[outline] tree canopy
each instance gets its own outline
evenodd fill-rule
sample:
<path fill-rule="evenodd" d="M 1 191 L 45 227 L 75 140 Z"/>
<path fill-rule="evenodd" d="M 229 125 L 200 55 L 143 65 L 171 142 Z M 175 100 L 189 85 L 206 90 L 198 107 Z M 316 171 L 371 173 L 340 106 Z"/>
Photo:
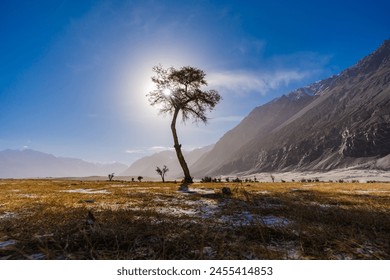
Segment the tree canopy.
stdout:
<path fill-rule="evenodd" d="M 151 106 L 159 104 L 161 106 L 160 113 L 166 113 L 173 114 L 176 110 L 181 112 L 183 122 L 192 119 L 196 122 L 200 121 L 206 123 L 208 119 L 206 115 L 207 111 L 211 111 L 222 98 L 216 90 L 201 91 L 201 86 L 208 86 L 205 77 L 206 75 L 203 70 L 189 66 L 182 67 L 178 70 L 172 67 L 165 69 L 160 65 L 154 67 L 153 71 L 157 74 L 151 78 L 156 85 L 156 89 L 148 94 Z"/>

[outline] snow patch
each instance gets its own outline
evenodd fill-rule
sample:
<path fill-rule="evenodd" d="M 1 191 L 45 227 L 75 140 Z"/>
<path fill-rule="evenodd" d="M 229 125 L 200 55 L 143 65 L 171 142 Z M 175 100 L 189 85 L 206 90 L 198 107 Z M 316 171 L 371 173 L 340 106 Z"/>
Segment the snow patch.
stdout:
<path fill-rule="evenodd" d="M 10 212 L 6 212 L 0 215 L 0 219 L 11 219 L 16 217 L 17 215 L 16 213 Z"/>
<path fill-rule="evenodd" d="M 0 248 L 4 248 L 9 246 L 17 244 L 16 243 L 16 241 L 12 240 L 6 240 L 8 241 L 4 241 L 0 242 Z"/>
<path fill-rule="evenodd" d="M 244 212 L 231 215 L 225 215 L 220 218 L 221 223 L 226 223 L 231 224 L 234 226 L 245 226 L 257 224 L 266 226 L 271 227 L 281 227 L 288 226 L 292 222 L 286 218 L 278 217 L 272 215 L 264 216 L 259 215 L 255 214 L 252 214 L 246 211 L 244 211 Z"/>
<path fill-rule="evenodd" d="M 96 194 L 108 194 L 112 193 L 108 191 L 103 189 L 104 190 L 87 189 L 75 189 L 71 190 L 63 190 L 59 192 L 77 193 Z"/>

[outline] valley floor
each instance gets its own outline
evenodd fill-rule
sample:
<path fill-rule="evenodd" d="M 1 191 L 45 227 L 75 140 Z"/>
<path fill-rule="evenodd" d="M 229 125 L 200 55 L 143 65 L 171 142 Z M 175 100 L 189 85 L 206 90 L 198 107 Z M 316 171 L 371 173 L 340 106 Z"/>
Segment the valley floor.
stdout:
<path fill-rule="evenodd" d="M 51 180 L 0 180 L 0 259 L 296 259 L 390 259 L 390 183 L 291 182 L 278 183 L 193 183 L 187 192 L 178 191 L 178 184 L 154 182 Z M 233 193 L 227 196 L 220 191 L 224 187 L 229 187 Z"/>

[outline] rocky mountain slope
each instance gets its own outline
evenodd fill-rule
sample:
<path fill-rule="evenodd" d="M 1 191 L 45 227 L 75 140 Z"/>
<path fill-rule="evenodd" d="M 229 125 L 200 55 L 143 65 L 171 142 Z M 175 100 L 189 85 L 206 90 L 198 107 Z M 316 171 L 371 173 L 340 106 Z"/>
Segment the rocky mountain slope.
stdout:
<path fill-rule="evenodd" d="M 123 172 L 119 175 L 126 176 L 138 176 L 140 175 L 146 177 L 159 177 L 155 170 L 157 166 L 162 168 L 165 164 L 169 169 L 166 177 L 172 178 L 181 177 L 183 173 L 174 150 L 167 150 L 148 156 L 142 158 L 136 161 L 128 168 Z M 190 168 L 197 161 L 202 158 L 203 155 L 210 151 L 214 147 L 212 145 L 201 148 L 192 150 L 193 151 L 183 151 L 187 163 Z"/>
<path fill-rule="evenodd" d="M 198 178 L 207 175 L 248 174 L 266 171 L 309 170 L 328 170 L 341 167 L 358 166 L 362 168 L 371 168 L 390 169 L 390 40 L 386 40 L 380 48 L 354 65 L 337 75 L 292 92 L 255 109 L 236 127 L 224 135 L 204 158 L 194 164 L 195 169 L 193 172 Z"/>

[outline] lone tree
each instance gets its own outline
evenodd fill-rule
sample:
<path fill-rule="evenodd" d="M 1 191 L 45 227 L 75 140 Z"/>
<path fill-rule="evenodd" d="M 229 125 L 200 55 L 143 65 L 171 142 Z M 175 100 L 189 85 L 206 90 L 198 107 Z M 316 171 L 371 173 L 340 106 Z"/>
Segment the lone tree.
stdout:
<path fill-rule="evenodd" d="M 222 98 L 216 90 L 209 90 L 205 91 L 201 90 L 201 86 L 208 86 L 205 78 L 206 74 L 201 70 L 193 67 L 187 66 L 177 69 L 172 67 L 165 69 L 160 65 L 153 67 L 154 75 L 151 80 L 155 83 L 156 89 L 150 92 L 147 96 L 151 105 L 160 105 L 160 113 L 172 115 L 171 129 L 173 137 L 175 150 L 180 164 L 183 170 L 185 183 L 192 183 L 192 178 L 188 167 L 181 150 L 181 145 L 179 142 L 176 129 L 176 123 L 179 113 L 181 113 L 183 124 L 190 118 L 197 122 L 207 123 L 206 112 L 212 110 Z"/>
<path fill-rule="evenodd" d="M 165 181 L 165 175 L 169 170 L 167 166 L 165 164 L 162 169 L 160 167 L 156 167 L 156 172 L 161 176 L 163 184 Z"/>

